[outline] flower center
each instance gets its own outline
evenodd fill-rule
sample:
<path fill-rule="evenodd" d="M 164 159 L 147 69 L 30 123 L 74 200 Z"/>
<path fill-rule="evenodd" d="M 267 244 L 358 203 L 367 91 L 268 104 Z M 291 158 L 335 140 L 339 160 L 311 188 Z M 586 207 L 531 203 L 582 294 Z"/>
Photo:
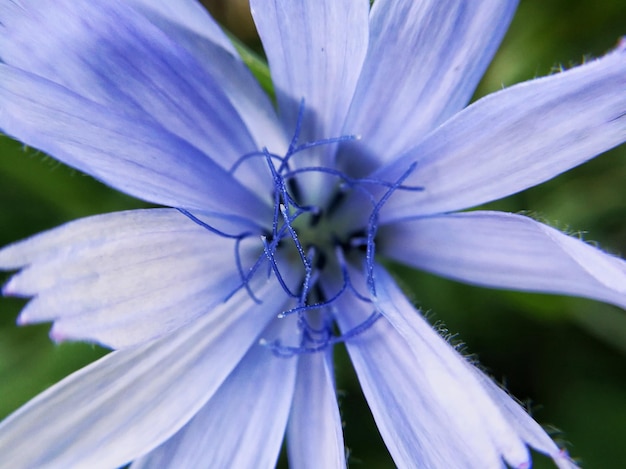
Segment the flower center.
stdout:
<path fill-rule="evenodd" d="M 381 315 L 372 307 L 373 311 L 368 320 L 349 331 L 336 335 L 331 305 L 348 290 L 360 300 L 370 305 L 376 294 L 373 274 L 379 211 L 396 190 L 418 191 L 423 188 L 401 185 L 416 167 L 414 163 L 395 181 L 385 181 L 369 178 L 353 178 L 338 169 L 324 166 L 297 166 L 293 164 L 298 154 L 323 146 L 334 145 L 357 138 L 351 135 L 300 144 L 298 140 L 304 108 L 301 107 L 295 134 L 285 156 L 273 154 L 266 149 L 242 156 L 232 168 L 231 173 L 251 158 L 264 158 L 273 186 L 273 219 L 261 238 L 262 249 L 252 266 L 244 267 L 239 251 L 240 242 L 255 237 L 254 233 L 227 234 L 212 227 L 184 209 L 178 209 L 181 213 L 213 233 L 235 239 L 235 259 L 242 282 L 238 290 L 244 287 L 255 301 L 262 302 L 255 296 L 251 283 L 252 279 L 263 272 L 263 265 L 267 266 L 266 272 L 273 274 L 284 291 L 292 300 L 292 307 L 278 314 L 278 319 L 297 314 L 302 334 L 301 344 L 286 346 L 277 341 L 265 342 L 277 355 L 286 356 L 320 351 L 338 342 L 343 342 L 368 329 Z M 368 207 L 369 212 L 357 218 L 362 221 L 353 226 L 337 213 L 339 208 L 350 209 L 344 205 L 356 199 L 366 202 L 354 207 Z M 354 285 L 349 274 L 349 266 L 359 269 L 366 268 L 366 285 Z M 324 194 L 314 195 L 312 204 L 302 198 L 312 180 L 316 187 L 323 187 Z"/>

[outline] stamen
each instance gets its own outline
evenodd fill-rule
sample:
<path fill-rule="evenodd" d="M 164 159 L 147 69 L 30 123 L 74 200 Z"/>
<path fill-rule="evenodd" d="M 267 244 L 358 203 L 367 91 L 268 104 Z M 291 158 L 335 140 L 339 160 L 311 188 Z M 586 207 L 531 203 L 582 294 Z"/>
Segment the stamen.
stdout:
<path fill-rule="evenodd" d="M 281 203 L 280 208 L 286 226 L 290 233 L 301 259 L 307 273 L 311 273 L 310 272 L 312 268 L 311 263 L 305 254 L 302 246 L 298 238 L 297 232 L 296 232 L 291 223 L 298 217 L 290 218 L 286 207 Z"/>
<path fill-rule="evenodd" d="M 253 232 L 244 232 L 238 235 L 228 234 L 215 228 L 199 219 L 188 211 L 177 207 L 177 210 L 195 223 L 207 230 L 219 236 L 235 240 L 234 254 L 236 266 L 242 282 L 235 290 L 227 295 L 224 301 L 226 301 L 243 287 L 256 304 L 260 304 L 263 302 L 255 296 L 249 284 L 250 276 L 245 276 L 241 258 L 240 245 L 242 241 L 248 237 L 252 236 Z"/>
<path fill-rule="evenodd" d="M 283 345 L 280 340 L 268 341 L 265 339 L 260 339 L 259 344 L 268 347 L 276 356 L 280 357 L 289 358 L 295 355 L 304 354 L 317 353 L 326 350 L 329 346 L 333 346 L 339 343 L 343 343 L 361 334 L 370 328 L 382 315 L 375 310 L 365 321 L 344 333 L 340 335 L 331 335 L 325 340 L 320 341 L 314 345 L 289 346 Z"/>
<path fill-rule="evenodd" d="M 373 311 L 369 317 L 364 321 L 353 328 L 344 333 L 340 336 L 338 341 L 344 342 L 357 336 L 368 330 L 382 315 L 382 314 L 377 311 Z"/>
<path fill-rule="evenodd" d="M 370 215 L 368 223 L 366 255 L 367 275 L 367 282 L 370 292 L 375 298 L 376 294 L 374 278 L 374 270 L 375 238 L 378 228 L 378 220 L 379 212 L 392 195 L 402 184 L 414 170 L 418 163 L 413 162 L 409 167 L 386 192 L 376 204 Z"/>
<path fill-rule="evenodd" d="M 184 209 L 178 209 L 183 215 L 212 233 L 235 241 L 235 263 L 242 283 L 228 295 L 227 300 L 243 287 L 255 302 L 262 303 L 254 294 L 251 284 L 254 277 L 267 261 L 267 276 L 274 275 L 287 296 L 294 299 L 295 306 L 279 314 L 279 319 L 296 314 L 301 334 L 300 346 L 286 346 L 277 341 L 260 341 L 278 356 L 290 357 L 296 354 L 320 352 L 335 344 L 349 340 L 370 328 L 382 314 L 376 310 L 362 323 L 343 333 L 337 331 L 334 317 L 337 301 L 348 291 L 359 301 L 371 306 L 376 293 L 374 278 L 375 241 L 381 210 L 395 191 L 423 191 L 423 187 L 403 184 L 416 168 L 415 162 L 395 181 L 390 182 L 374 178 L 354 178 L 337 169 L 320 166 L 308 166 L 292 169 L 291 159 L 297 154 L 320 146 L 337 144 L 358 139 L 355 135 L 347 135 L 300 143 L 305 114 L 305 99 L 300 102 L 294 132 L 286 154 L 281 156 L 270 152 L 267 148 L 246 154 L 237 159 L 230 169 L 232 174 L 244 163 L 253 158 L 263 158 L 268 169 L 273 189 L 273 211 L 271 230 L 266 230 L 260 238 L 263 249 L 252 266 L 246 271 L 242 257 L 241 246 L 243 240 L 259 234 L 248 231 L 237 234 L 232 234 L 216 229 Z M 322 251 L 315 246 L 304 246 L 296 228 L 298 218 L 305 214 L 309 217 L 308 226 L 313 227 L 317 225 L 323 213 L 325 217 L 332 216 L 341 205 L 348 190 L 355 190 L 372 204 L 366 226 L 358 226 L 355 232 L 323 235 Z M 304 204 L 298 177 L 309 173 L 324 174 L 336 179 L 335 190 L 323 212 L 321 207 Z M 366 294 L 361 293 L 353 283 L 344 250 L 349 251 L 355 248 L 365 250 Z M 341 282 L 336 292 L 328 292 L 329 297 L 323 292 L 318 282 L 328 254 L 324 248 L 334 249 L 336 263 L 332 267 L 341 271 Z M 291 274 L 285 278 L 281 272 L 283 262 L 291 262 L 293 258 L 300 259 L 302 277 L 297 284 L 292 283 Z M 298 257 L 278 255 L 286 242 L 290 237 Z M 315 321 L 313 326 L 311 321 L 320 315 L 323 319 L 322 327 Z"/>
<path fill-rule="evenodd" d="M 350 141 L 358 140 L 360 137 L 353 135 L 347 135 L 343 136 L 335 137 L 313 141 L 304 143 L 298 146 L 290 147 L 289 151 L 285 157 L 279 169 L 281 172 L 288 168 L 288 163 L 291 158 L 296 154 L 315 147 Z"/>
<path fill-rule="evenodd" d="M 261 236 L 261 240 L 263 244 L 265 254 L 276 277 L 284 291 L 290 296 L 294 298 L 299 298 L 299 295 L 294 294 L 289 288 L 286 284 L 281 274 L 274 256 L 273 251 L 275 250 L 275 246 L 270 246 L 265 236 Z"/>
<path fill-rule="evenodd" d="M 350 289 L 355 296 L 360 300 L 367 303 L 372 303 L 371 299 L 357 291 L 350 279 L 347 263 L 344 256 L 343 250 L 338 246 L 335 249 L 335 254 L 341 269 L 344 280 L 346 287 Z"/>
<path fill-rule="evenodd" d="M 343 293 L 348 289 L 360 300 L 367 303 L 373 302 L 367 297 L 358 292 L 351 281 L 343 252 L 340 246 L 337 246 L 335 250 L 335 254 L 339 263 L 342 274 L 343 283 L 337 292 L 329 299 L 312 304 L 302 303 L 295 307 L 278 314 L 278 318 L 282 318 L 296 313 L 300 315 L 305 312 L 322 309 L 331 305 L 340 298 Z"/>
<path fill-rule="evenodd" d="M 286 154 L 282 160 L 281 164 L 278 169 L 278 172 L 281 173 L 288 169 L 289 160 L 296 154 L 315 147 L 348 141 L 357 140 L 361 137 L 358 136 L 350 135 L 335 137 L 308 142 L 298 145 L 299 140 L 305 113 L 305 99 L 302 98 L 299 105 L 298 114 L 294 131 L 293 136 Z"/>
<path fill-rule="evenodd" d="M 235 241 L 235 259 L 238 272 L 242 281 L 242 285 L 246 290 L 248 294 L 251 298 L 256 304 L 261 304 L 262 302 L 254 293 L 251 288 L 249 280 L 251 279 L 251 275 L 247 276 L 245 274 L 241 260 L 240 249 L 241 238 Z M 236 293 L 242 287 L 240 286 L 227 297 L 226 300 L 230 299 L 230 297 Z M 250 272 L 253 272 L 252 268 Z"/>
<path fill-rule="evenodd" d="M 319 213 L 319 208 L 312 206 L 300 206 L 290 194 L 284 177 L 280 175 L 270 160 L 269 156 L 267 156 L 266 160 L 271 173 L 274 184 L 274 213 L 272 230 L 273 238 L 277 236 L 280 215 L 279 217 L 280 206 L 284 205 L 288 208 L 292 207 L 296 209 L 296 215 L 294 215 L 293 220 L 303 213 L 308 212 L 315 213 Z"/>
<path fill-rule="evenodd" d="M 236 161 L 231 167 L 229 171 L 230 174 L 234 174 L 241 164 L 250 159 L 256 157 L 261 157 L 265 158 L 268 156 L 271 158 L 279 160 L 281 163 L 285 160 L 280 156 L 273 153 L 270 153 L 266 146 L 260 151 L 256 151 L 245 154 L 238 159 Z"/>
<path fill-rule="evenodd" d="M 284 174 L 283 178 L 288 179 L 293 177 L 298 174 L 310 172 L 316 172 L 328 174 L 335 176 L 343 181 L 348 187 L 353 188 L 360 185 L 364 185 L 368 184 L 391 188 L 398 190 L 413 191 L 417 192 L 425 190 L 423 186 L 406 186 L 401 184 L 393 183 L 373 178 L 352 178 L 337 169 L 318 166 L 312 167 L 304 167 L 291 170 Z M 408 171 L 409 175 L 414 168 L 415 163 L 413 163 Z"/>
<path fill-rule="evenodd" d="M 286 160 L 293 154 L 300 136 L 302 125 L 304 119 L 305 107 L 305 101 L 304 96 L 300 101 L 296 123 L 293 136 L 289 146 L 285 160 Z"/>
<path fill-rule="evenodd" d="M 251 288 L 249 284 L 261 265 L 266 259 L 265 255 L 260 255 L 257 259 L 254 265 L 249 269 L 248 274 L 244 275 L 242 267 L 240 261 L 239 264 L 238 269 L 242 278 L 242 283 L 226 296 L 224 301 L 228 301 L 236 293 L 242 288 L 245 288 L 250 295 L 253 300 L 258 304 L 262 303 L 252 292 Z"/>
<path fill-rule="evenodd" d="M 180 213 L 184 215 L 195 223 L 209 231 L 220 236 L 225 238 L 236 239 L 242 239 L 251 235 L 252 235 L 251 231 L 245 232 L 235 235 L 226 233 L 213 227 L 210 225 L 202 221 L 188 211 L 184 209 L 180 208 L 176 208 Z"/>
<path fill-rule="evenodd" d="M 324 323 L 321 328 L 315 328 L 309 324 L 305 317 L 303 316 L 298 320 L 298 325 L 302 331 L 303 337 L 303 342 L 310 342 L 316 344 L 327 344 L 329 339 L 333 336 L 333 332 L 334 320 L 328 315 L 324 318 Z"/>

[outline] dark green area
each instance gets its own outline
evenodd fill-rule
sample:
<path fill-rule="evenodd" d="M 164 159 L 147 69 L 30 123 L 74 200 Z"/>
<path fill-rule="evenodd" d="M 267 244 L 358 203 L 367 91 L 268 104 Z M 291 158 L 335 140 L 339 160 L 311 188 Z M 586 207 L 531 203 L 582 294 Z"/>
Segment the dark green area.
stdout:
<path fill-rule="evenodd" d="M 506 292 L 471 287 L 396 266 L 392 269 L 408 293 L 433 321 L 443 321 L 497 380 L 506 382 L 509 390 L 520 399 L 528 400 L 537 420 L 560 429 L 571 453 L 589 468 L 620 467 L 626 459 L 626 328 L 626 313 L 616 308 L 591 301 L 564 297 Z M 476 97 L 536 76 L 542 76 L 561 66 L 566 68 L 602 54 L 614 46 L 619 36 L 626 33 L 626 3 L 622 0 L 524 0 L 499 53 L 479 89 Z M 108 188 L 90 178 L 61 165 L 42 154 L 4 138 L 0 142 L 0 246 L 86 215 L 145 206 Z M 527 211 L 557 227 L 573 232 L 584 231 L 587 240 L 594 240 L 611 252 L 626 254 L 626 148 L 622 147 L 534 189 L 489 205 L 489 208 L 514 212 Z M 0 298 L 0 417 L 5 415 L 65 375 L 100 356 L 104 352 L 94 346 L 82 344 L 52 345 L 47 336 L 48 325 L 18 328 L 14 321 L 24 301 Z M 345 352 L 339 351 L 337 358 L 342 411 L 352 467 L 388 467 L 392 465 L 365 404 Z M 535 467 L 551 467 L 543 459 Z M 8 278 L 8 274 L 0 274 L 0 282 Z"/>

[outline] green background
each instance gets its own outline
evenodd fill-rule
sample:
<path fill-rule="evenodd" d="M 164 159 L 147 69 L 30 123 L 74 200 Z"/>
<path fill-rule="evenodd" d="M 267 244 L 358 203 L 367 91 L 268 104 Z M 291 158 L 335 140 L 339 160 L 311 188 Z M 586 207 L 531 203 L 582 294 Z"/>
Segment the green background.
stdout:
<path fill-rule="evenodd" d="M 626 314 L 618 308 L 575 298 L 498 291 L 467 286 L 419 272 L 394 267 L 408 293 L 433 321 L 440 321 L 466 345 L 466 350 L 476 355 L 488 371 L 517 397 L 528 402 L 538 422 L 561 430 L 555 435 L 586 468 L 620 467 L 626 460 Z M 610 50 L 626 30 L 626 2 L 622 0 L 587 1 L 579 0 L 524 0 L 502 46 L 478 90 L 476 97 L 533 77 L 548 74 L 558 66 L 570 67 Z M 147 206 L 141 202 L 124 196 L 34 150 L 0 136 L 0 246 L 86 215 Z M 626 255 L 626 147 L 621 147 L 534 189 L 485 206 L 491 209 L 528 213 L 566 231 L 580 232 L 610 252 Z M 47 337 L 49 325 L 17 327 L 14 320 L 25 301 L 0 298 L 0 418 L 66 375 L 105 353 L 93 345 L 70 343 L 55 345 Z M 353 467 L 389 467 L 393 465 L 376 430 L 344 351 L 337 351 L 338 385 L 350 462 Z M 236 22 L 240 30 L 242 22 L 230 12 L 227 20 Z M 534 467 L 552 467 L 540 458 Z M 10 276 L 0 272 L 0 283 Z"/>

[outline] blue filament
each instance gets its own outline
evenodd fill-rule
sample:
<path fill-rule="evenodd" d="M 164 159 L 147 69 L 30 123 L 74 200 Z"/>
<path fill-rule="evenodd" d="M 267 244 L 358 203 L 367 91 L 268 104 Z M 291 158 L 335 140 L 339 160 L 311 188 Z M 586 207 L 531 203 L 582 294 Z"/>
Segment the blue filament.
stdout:
<path fill-rule="evenodd" d="M 299 143 L 305 111 L 303 99 L 300 106 L 293 136 L 285 156 L 272 153 L 266 148 L 248 153 L 238 158 L 229 170 L 233 174 L 242 164 L 253 158 L 263 158 L 268 169 L 273 188 L 273 215 L 270 229 L 264 233 L 247 231 L 236 234 L 227 233 L 208 224 L 186 210 L 179 208 L 179 212 L 193 222 L 215 235 L 234 240 L 235 262 L 241 282 L 224 300 L 229 299 L 242 288 L 257 304 L 263 301 L 255 296 L 251 283 L 263 266 L 267 266 L 267 276 L 274 275 L 283 291 L 295 302 L 295 306 L 279 314 L 279 319 L 296 314 L 301 335 L 301 344 L 297 346 L 282 345 L 280 341 L 264 342 L 277 356 L 289 357 L 296 354 L 320 352 L 338 343 L 345 342 L 369 329 L 381 316 L 380 312 L 375 311 L 362 323 L 343 333 L 339 334 L 334 331 L 333 306 L 343 294 L 352 293 L 357 300 L 370 305 L 376 294 L 374 274 L 375 240 L 378 229 L 379 215 L 384 205 L 396 191 L 423 191 L 423 187 L 403 184 L 416 168 L 415 162 L 395 181 L 386 181 L 373 178 L 353 178 L 337 169 L 318 166 L 292 168 L 292 160 L 295 155 L 319 146 L 335 144 L 357 139 L 349 135 L 303 143 Z M 333 249 L 342 279 L 337 291 L 328 298 L 320 293 L 316 295 L 321 268 L 315 264 L 316 257 L 322 255 L 315 246 L 303 246 L 294 224 L 301 216 L 308 214 L 313 221 L 324 213 L 320 206 L 300 204 L 297 188 L 297 176 L 309 173 L 326 174 L 337 179 L 337 191 L 357 190 L 371 205 L 371 211 L 361 236 L 334 242 Z M 366 294 L 360 293 L 351 280 L 344 249 L 365 248 Z M 302 278 L 293 285 L 293 279 L 284 277 L 280 265 L 284 256 L 277 256 L 279 250 L 285 242 L 293 243 L 302 267 Z M 262 247 L 254 263 L 246 271 L 241 252 L 241 245 L 244 240 L 260 235 Z M 324 323 L 321 328 L 312 327 L 309 315 L 319 311 L 324 317 Z M 381 188 L 382 196 L 375 196 L 375 191 L 368 190 L 368 186 Z"/>
<path fill-rule="evenodd" d="M 385 187 L 395 190 L 402 190 L 419 192 L 425 189 L 421 186 L 406 186 L 401 184 L 393 183 L 372 178 L 352 178 L 337 169 L 324 167 L 304 167 L 289 171 L 284 175 L 285 179 L 291 178 L 299 174 L 310 172 L 315 172 L 327 174 L 334 176 L 343 181 L 348 188 L 357 188 L 367 184 Z M 406 179 L 415 166 L 415 163 L 413 163 L 407 173 L 403 180 Z"/>
<path fill-rule="evenodd" d="M 298 238 L 297 232 L 296 232 L 291 223 L 296 219 L 298 215 L 291 217 L 289 215 L 287 209 L 283 204 L 280 207 L 284 220 L 286 226 L 296 247 L 302 262 L 307 272 L 310 272 L 312 268 L 310 259 L 305 255 L 304 250 Z"/>
<path fill-rule="evenodd" d="M 385 193 L 374 207 L 368 221 L 366 252 L 367 278 L 368 287 L 372 295 L 376 296 L 374 277 L 374 265 L 375 243 L 375 238 L 378 228 L 378 219 L 379 213 L 383 206 L 389 199 L 394 192 L 395 192 L 414 170 L 418 163 L 413 162 L 409 167 Z"/>
<path fill-rule="evenodd" d="M 219 230 L 204 222 L 186 210 L 181 208 L 177 208 L 177 210 L 195 223 L 209 231 L 222 237 L 227 238 L 240 240 L 253 234 L 249 231 L 234 235 L 232 234 L 228 234 L 220 230 Z"/>
<path fill-rule="evenodd" d="M 351 329 L 340 335 L 331 335 L 330 332 L 328 337 L 320 341 L 303 340 L 303 344 L 312 343 L 311 345 L 291 346 L 284 345 L 278 340 L 269 342 L 264 340 L 259 341 L 261 344 L 268 347 L 276 356 L 288 358 L 295 355 L 321 352 L 328 349 L 328 347 L 350 340 L 366 331 L 375 324 L 376 321 L 382 317 L 381 313 L 374 311 L 366 320 Z"/>
<path fill-rule="evenodd" d="M 297 314 L 302 317 L 302 313 L 310 311 L 322 309 L 331 305 L 348 290 L 352 292 L 358 300 L 367 303 L 371 303 L 371 300 L 367 297 L 358 292 L 358 291 L 351 281 L 344 255 L 341 247 L 337 246 L 335 249 L 335 253 L 341 270 L 343 282 L 341 286 L 335 294 L 330 298 L 313 304 L 309 304 L 302 302 L 296 306 L 279 314 L 279 319 L 293 314 Z"/>
<path fill-rule="evenodd" d="M 290 296 L 294 298 L 298 298 L 301 296 L 292 292 L 284 280 L 281 273 L 275 258 L 274 255 L 276 248 L 271 246 L 271 244 L 267 242 L 267 239 L 263 236 L 261 239 L 263 243 L 264 248 L 264 252 L 267 257 L 269 264 L 277 279 L 280 285 L 286 293 Z"/>
<path fill-rule="evenodd" d="M 280 156 L 270 152 L 265 146 L 261 151 L 254 151 L 243 155 L 237 160 L 235 162 L 231 167 L 229 171 L 230 174 L 234 174 L 241 164 L 248 160 L 252 158 L 259 157 L 268 157 L 271 159 L 278 159 L 282 164 L 284 158 Z"/>

